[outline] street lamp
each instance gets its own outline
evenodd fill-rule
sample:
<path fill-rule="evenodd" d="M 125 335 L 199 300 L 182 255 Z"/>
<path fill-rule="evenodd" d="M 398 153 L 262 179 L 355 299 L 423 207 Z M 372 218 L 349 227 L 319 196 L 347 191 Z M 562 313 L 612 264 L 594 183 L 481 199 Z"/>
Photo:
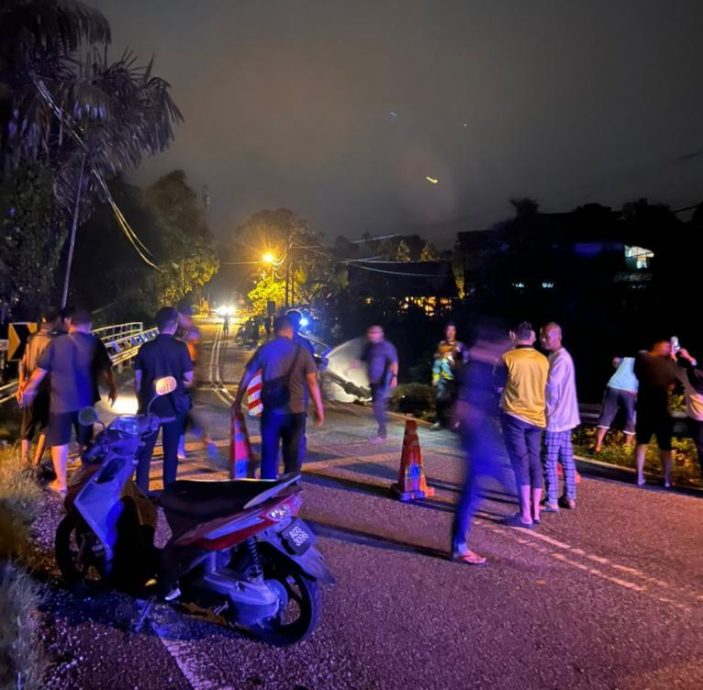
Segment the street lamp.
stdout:
<path fill-rule="evenodd" d="M 262 261 L 267 264 L 271 265 L 275 263 L 275 259 L 274 255 L 270 252 L 267 252 L 262 255 Z"/>

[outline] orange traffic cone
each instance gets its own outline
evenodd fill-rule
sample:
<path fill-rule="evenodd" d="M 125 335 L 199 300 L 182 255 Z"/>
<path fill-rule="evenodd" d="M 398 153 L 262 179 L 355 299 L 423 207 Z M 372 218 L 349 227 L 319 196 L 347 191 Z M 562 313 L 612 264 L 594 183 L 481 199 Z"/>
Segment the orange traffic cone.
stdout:
<path fill-rule="evenodd" d="M 231 429 L 230 460 L 230 479 L 242 479 L 254 476 L 254 466 L 251 445 L 244 417 L 239 410 L 232 410 Z"/>
<path fill-rule="evenodd" d="M 427 485 L 417 428 L 417 422 L 413 420 L 407 420 L 405 429 L 398 482 L 393 484 L 391 488 L 394 495 L 402 501 L 408 501 L 434 496 L 435 490 Z"/>

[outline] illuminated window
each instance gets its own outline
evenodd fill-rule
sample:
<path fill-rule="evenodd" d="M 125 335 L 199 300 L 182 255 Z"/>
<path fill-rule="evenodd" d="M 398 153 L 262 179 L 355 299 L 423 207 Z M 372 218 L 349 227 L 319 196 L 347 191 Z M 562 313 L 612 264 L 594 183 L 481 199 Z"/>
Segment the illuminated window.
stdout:
<path fill-rule="evenodd" d="M 523 289 L 526 287 L 524 282 L 517 281 L 512 283 L 512 286 L 517 289 Z"/>
<path fill-rule="evenodd" d="M 542 288 L 545 289 L 550 289 L 554 288 L 554 282 L 549 281 L 546 281 L 542 282 Z"/>

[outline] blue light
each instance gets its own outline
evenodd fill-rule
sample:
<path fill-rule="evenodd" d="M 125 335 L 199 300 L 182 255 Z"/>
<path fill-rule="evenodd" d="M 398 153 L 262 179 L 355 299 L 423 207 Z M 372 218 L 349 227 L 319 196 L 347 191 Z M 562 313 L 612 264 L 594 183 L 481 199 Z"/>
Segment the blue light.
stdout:
<path fill-rule="evenodd" d="M 305 316 L 302 316 L 299 323 L 300 327 L 303 328 L 308 326 L 310 322 L 309 321 Z"/>

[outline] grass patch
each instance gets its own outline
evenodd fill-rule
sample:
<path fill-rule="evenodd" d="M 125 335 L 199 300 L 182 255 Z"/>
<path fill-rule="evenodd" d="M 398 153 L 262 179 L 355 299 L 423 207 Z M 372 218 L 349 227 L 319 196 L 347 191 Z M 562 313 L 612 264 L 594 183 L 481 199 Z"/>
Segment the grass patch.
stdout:
<path fill-rule="evenodd" d="M 31 553 L 29 535 L 30 526 L 41 510 L 42 495 L 29 470 L 21 467 L 19 456 L 15 449 L 0 449 L 0 613 L 0 690 L 12 689 L 34 690 L 42 687 L 42 678 L 46 669 L 46 660 L 39 639 L 37 613 L 40 602 L 39 588 L 21 564 L 28 561 Z"/>
<path fill-rule="evenodd" d="M 575 453 L 586 458 L 591 458 L 615 465 L 634 469 L 634 446 L 624 446 L 624 433 L 617 431 L 610 431 L 606 437 L 606 442 L 601 452 L 597 454 L 592 451 L 595 444 L 596 429 L 592 427 L 581 427 L 574 432 L 573 440 Z M 701 470 L 698 462 L 696 449 L 692 440 L 687 438 L 681 439 L 674 438 L 672 443 L 673 449 L 673 480 L 675 484 L 702 487 Z M 655 443 L 650 443 L 647 453 L 645 464 L 646 473 L 661 476 L 662 472 L 659 451 Z"/>
<path fill-rule="evenodd" d="M 410 415 L 426 421 L 433 421 L 436 415 L 435 398 L 435 392 L 433 387 L 426 384 L 410 383 L 398 385 L 394 390 L 389 402 L 389 407 L 392 411 Z"/>

